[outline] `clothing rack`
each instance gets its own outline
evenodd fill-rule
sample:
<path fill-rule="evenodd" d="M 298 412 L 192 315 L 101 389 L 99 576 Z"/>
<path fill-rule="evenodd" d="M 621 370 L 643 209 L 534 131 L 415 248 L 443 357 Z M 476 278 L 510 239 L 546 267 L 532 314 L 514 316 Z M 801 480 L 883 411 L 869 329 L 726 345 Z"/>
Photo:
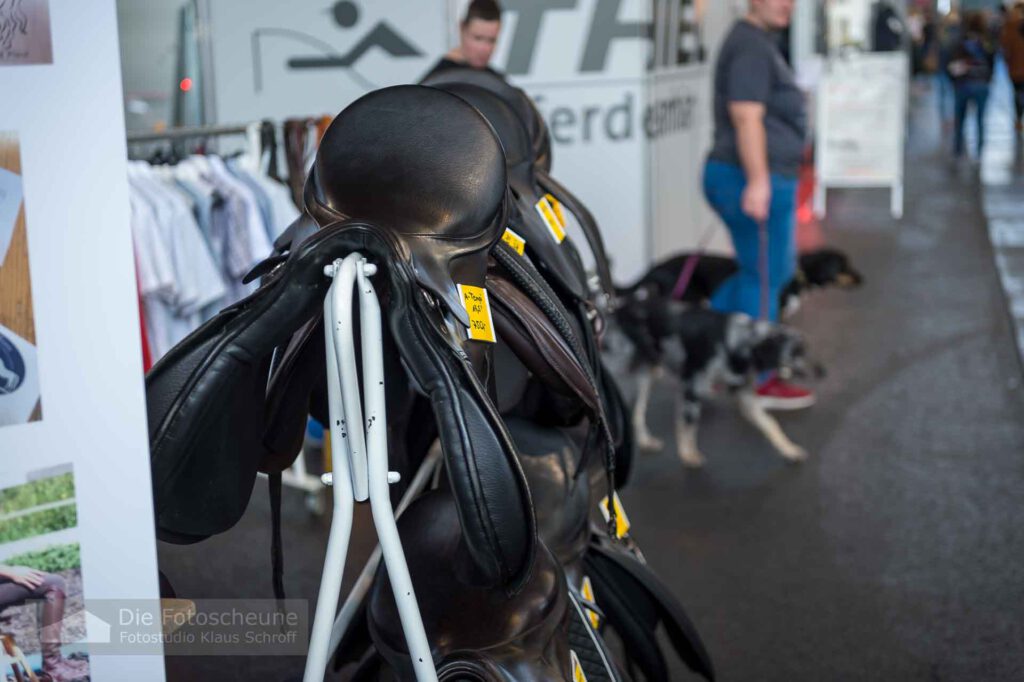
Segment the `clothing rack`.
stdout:
<path fill-rule="evenodd" d="M 223 125 L 221 126 L 205 126 L 170 128 L 160 132 L 134 133 L 128 135 L 126 140 L 130 143 L 140 143 L 200 137 L 224 136 L 238 134 L 244 134 L 248 131 L 249 125 Z"/>
<path fill-rule="evenodd" d="M 234 140 L 219 140 L 232 136 L 247 136 L 255 125 L 261 155 L 266 151 L 269 155 L 266 160 L 269 167 L 265 172 L 281 183 L 279 192 L 284 192 L 287 204 L 299 206 L 294 197 L 300 197 L 304 182 L 292 183 L 283 182 L 277 174 L 278 162 L 278 148 L 287 152 L 284 130 L 286 123 L 263 120 L 245 124 L 174 127 L 158 132 L 140 132 L 127 135 L 129 158 L 147 156 L 154 148 L 169 147 L 173 156 L 172 165 L 185 158 L 199 149 L 204 155 L 221 147 L 233 146 Z M 319 476 L 310 473 L 306 468 L 306 453 L 302 452 L 289 469 L 282 473 L 282 484 L 305 492 L 307 508 L 314 513 L 322 514 L 325 507 L 324 496 L 324 486 Z M 302 181 L 306 177 L 301 163 L 293 168 L 289 162 L 288 173 L 300 172 Z M 275 222 L 278 228 L 291 222 L 292 216 Z M 152 163 L 164 163 L 152 157 L 146 160 Z M 310 126 L 316 119 L 309 117 Z M 245 144 L 249 144 L 249 140 L 242 138 Z M 271 242 L 276 235 L 269 235 Z M 271 249 L 267 244 L 267 256 Z M 201 230 L 197 223 L 194 229 Z"/>

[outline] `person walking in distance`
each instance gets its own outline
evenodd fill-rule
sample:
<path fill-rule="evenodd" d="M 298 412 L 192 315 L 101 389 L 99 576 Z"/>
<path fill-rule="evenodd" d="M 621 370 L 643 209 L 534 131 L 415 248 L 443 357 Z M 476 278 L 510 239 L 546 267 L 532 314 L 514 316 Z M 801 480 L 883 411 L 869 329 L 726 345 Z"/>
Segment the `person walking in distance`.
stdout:
<path fill-rule="evenodd" d="M 936 76 L 938 105 L 944 134 L 951 132 L 954 124 L 955 106 L 955 93 L 953 83 L 948 68 L 949 63 L 952 59 L 953 54 L 960 42 L 962 21 L 959 15 L 954 11 L 944 16 L 939 27 L 937 43 L 939 61 Z"/>
<path fill-rule="evenodd" d="M 1015 105 L 1015 129 L 1019 136 L 1023 129 L 1022 122 L 1024 118 L 1024 2 L 1018 2 L 1006 13 L 1006 19 L 1001 30 L 1000 40 L 1004 56 L 1013 86 Z"/>
<path fill-rule="evenodd" d="M 718 288 L 712 298 L 712 307 L 723 312 L 740 312 L 777 321 L 780 290 L 796 271 L 795 208 L 799 169 L 804 151 L 807 122 L 805 96 L 796 83 L 794 74 L 781 55 L 773 35 L 789 26 L 795 0 L 749 0 L 747 14 L 735 23 L 720 50 L 714 73 L 714 141 L 704 171 L 704 190 L 707 201 L 728 226 L 740 270 Z M 816 398 L 810 390 L 789 383 L 776 376 L 765 376 L 757 392 L 767 408 L 800 409 L 812 405 Z"/>
<path fill-rule="evenodd" d="M 984 122 L 990 88 L 990 83 L 994 70 L 995 52 L 988 39 L 987 23 L 983 14 L 979 12 L 971 12 L 965 15 L 962 35 L 953 53 L 947 68 L 954 85 L 955 99 L 954 155 L 961 158 L 964 151 L 964 130 L 968 111 L 972 102 L 977 124 L 977 153 L 980 158 L 985 140 L 985 129 Z"/>

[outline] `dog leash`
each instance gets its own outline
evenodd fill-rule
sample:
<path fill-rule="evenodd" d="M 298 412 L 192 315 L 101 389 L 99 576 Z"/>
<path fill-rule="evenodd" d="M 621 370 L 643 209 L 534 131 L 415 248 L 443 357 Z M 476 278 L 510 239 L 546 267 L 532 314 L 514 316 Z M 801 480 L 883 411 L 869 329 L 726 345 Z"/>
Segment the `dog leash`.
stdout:
<path fill-rule="evenodd" d="M 770 308 L 769 293 L 770 283 L 767 221 L 758 221 L 760 294 L 759 319 L 768 321 Z M 705 230 L 699 243 L 697 251 L 687 258 L 682 269 L 672 292 L 672 298 L 680 301 L 688 289 L 697 265 L 700 259 L 704 254 L 714 232 L 715 224 L 711 223 Z"/>
<path fill-rule="evenodd" d="M 770 265 L 768 251 L 768 238 L 767 221 L 758 221 L 759 253 L 760 289 L 760 314 L 759 319 L 764 320 L 768 320 L 770 307 L 769 294 L 770 283 L 769 270 Z"/>
<path fill-rule="evenodd" d="M 697 265 L 706 250 L 707 246 L 714 231 L 715 225 L 712 221 L 705 230 L 699 243 L 697 251 L 687 258 L 682 269 L 675 285 L 672 291 L 672 298 L 679 301 L 685 294 L 689 286 Z"/>

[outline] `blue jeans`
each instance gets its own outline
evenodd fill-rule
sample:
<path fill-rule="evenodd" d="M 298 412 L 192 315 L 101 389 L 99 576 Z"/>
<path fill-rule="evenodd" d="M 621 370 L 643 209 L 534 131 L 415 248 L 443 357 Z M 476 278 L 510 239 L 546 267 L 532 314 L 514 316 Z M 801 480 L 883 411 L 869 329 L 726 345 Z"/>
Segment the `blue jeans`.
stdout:
<path fill-rule="evenodd" d="M 984 120 L 990 88 L 988 82 L 961 82 L 955 86 L 955 117 L 955 134 L 954 151 L 957 156 L 961 155 L 964 150 L 964 131 L 969 103 L 973 102 L 975 106 L 975 113 L 977 124 L 977 149 L 979 156 L 984 145 Z"/>
<path fill-rule="evenodd" d="M 935 77 L 938 104 L 941 121 L 943 124 L 954 119 L 954 103 L 955 99 L 953 82 L 947 74 L 940 72 Z"/>
<path fill-rule="evenodd" d="M 704 192 L 708 201 L 729 229 L 740 269 L 714 292 L 711 302 L 712 308 L 725 312 L 743 312 L 755 318 L 761 315 L 762 281 L 768 282 L 768 320 L 777 321 L 779 317 L 779 296 L 782 289 L 794 275 L 796 270 L 795 217 L 797 179 L 774 174 L 770 177 L 772 194 L 767 229 L 768 274 L 761 273 L 759 228 L 757 223 L 742 211 L 741 200 L 746 181 L 743 169 L 736 165 L 710 160 L 705 165 Z"/>

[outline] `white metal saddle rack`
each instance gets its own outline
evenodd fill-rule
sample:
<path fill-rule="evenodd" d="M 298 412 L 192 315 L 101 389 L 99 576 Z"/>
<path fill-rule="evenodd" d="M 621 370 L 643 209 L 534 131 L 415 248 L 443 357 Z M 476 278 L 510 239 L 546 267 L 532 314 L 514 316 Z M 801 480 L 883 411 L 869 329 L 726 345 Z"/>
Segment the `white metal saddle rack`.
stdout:
<path fill-rule="evenodd" d="M 359 253 L 353 253 L 325 268 L 325 275 L 334 279 L 324 302 L 324 326 L 326 338 L 332 477 L 334 506 L 326 555 L 303 682 L 321 682 L 334 647 L 331 642 L 335 616 L 352 529 L 354 502 L 370 502 L 373 519 L 414 669 L 418 682 L 435 682 L 437 677 L 390 500 L 389 485 L 398 481 L 398 474 L 388 470 L 388 455 L 381 313 L 378 299 L 370 279 L 378 270 Z M 360 396 L 352 325 L 353 289 L 357 282 L 360 307 L 363 392 Z"/>

